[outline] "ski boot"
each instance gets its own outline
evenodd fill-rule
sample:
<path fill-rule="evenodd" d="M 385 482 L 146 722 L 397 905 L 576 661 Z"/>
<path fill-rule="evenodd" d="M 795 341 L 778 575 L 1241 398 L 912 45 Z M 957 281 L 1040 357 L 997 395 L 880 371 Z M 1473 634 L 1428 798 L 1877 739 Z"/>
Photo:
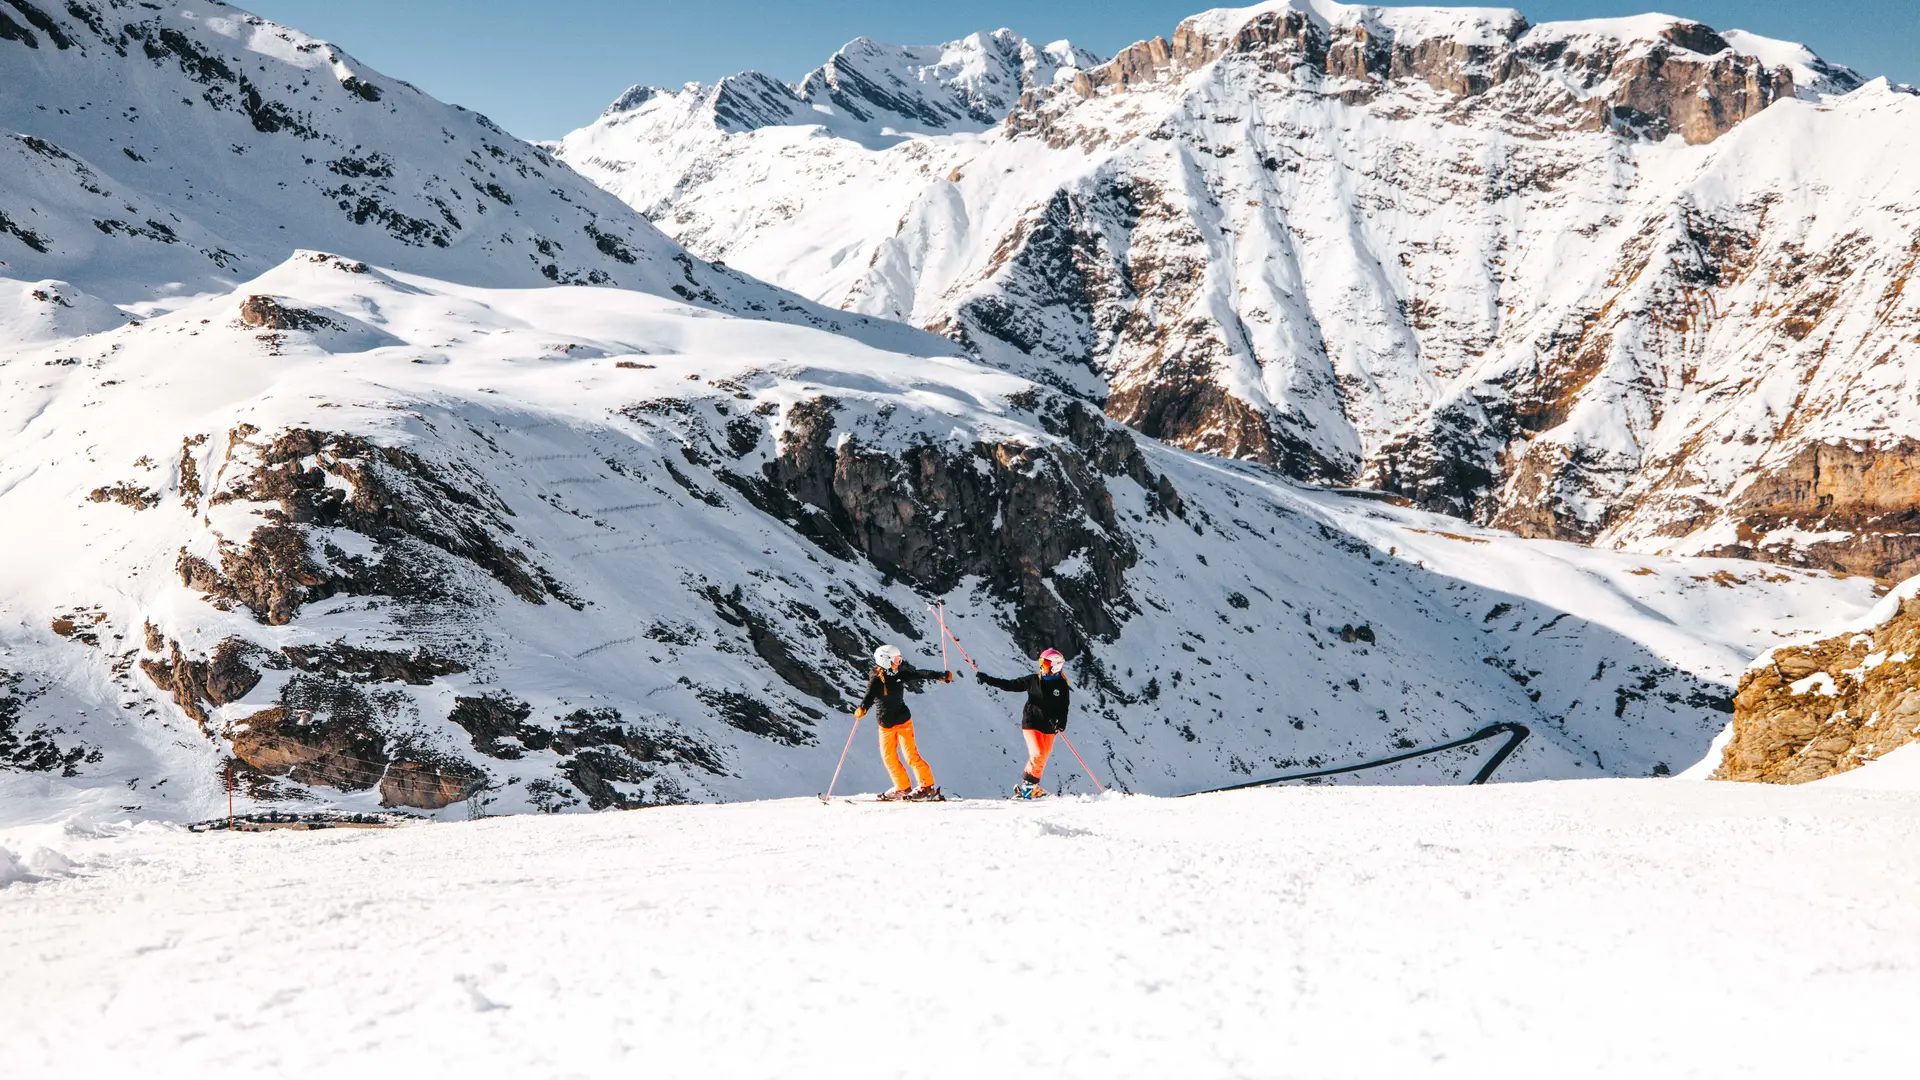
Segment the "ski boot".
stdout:
<path fill-rule="evenodd" d="M 937 786 L 927 785 L 912 789 L 903 797 L 908 801 L 946 801 L 941 789 Z"/>
<path fill-rule="evenodd" d="M 1050 796 L 1045 788 L 1037 784 L 1023 780 L 1013 791 L 1012 799 L 1032 800 Z"/>
<path fill-rule="evenodd" d="M 887 802 L 904 801 L 911 797 L 911 791 L 907 789 L 894 789 L 882 793 L 877 796 L 878 801 Z"/>

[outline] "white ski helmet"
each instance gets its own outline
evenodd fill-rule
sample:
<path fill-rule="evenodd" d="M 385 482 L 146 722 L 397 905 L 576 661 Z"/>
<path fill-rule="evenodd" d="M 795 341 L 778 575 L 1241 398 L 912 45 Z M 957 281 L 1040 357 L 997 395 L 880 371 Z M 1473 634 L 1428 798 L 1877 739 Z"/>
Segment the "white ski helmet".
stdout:
<path fill-rule="evenodd" d="M 904 659 L 902 652 L 895 646 L 889 644 L 878 647 L 873 654 L 874 660 L 877 666 L 884 670 L 891 669 L 894 664 Z"/>

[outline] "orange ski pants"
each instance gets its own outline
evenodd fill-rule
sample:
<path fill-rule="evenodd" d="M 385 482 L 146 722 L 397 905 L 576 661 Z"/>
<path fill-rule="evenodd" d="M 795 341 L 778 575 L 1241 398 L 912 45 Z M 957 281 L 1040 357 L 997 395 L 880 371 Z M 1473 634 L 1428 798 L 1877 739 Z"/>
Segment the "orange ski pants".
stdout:
<path fill-rule="evenodd" d="M 893 727 L 879 728 L 879 741 L 881 756 L 896 791 L 911 787 L 908 769 L 912 769 L 912 781 L 920 786 L 931 787 L 934 782 L 932 770 L 917 749 L 912 721 Z M 903 755 L 906 765 L 900 762 Z"/>
<path fill-rule="evenodd" d="M 1054 733 L 1023 729 L 1023 734 L 1028 749 L 1029 757 L 1025 767 L 1025 775 L 1037 782 L 1043 778 L 1045 768 L 1057 735 Z"/>

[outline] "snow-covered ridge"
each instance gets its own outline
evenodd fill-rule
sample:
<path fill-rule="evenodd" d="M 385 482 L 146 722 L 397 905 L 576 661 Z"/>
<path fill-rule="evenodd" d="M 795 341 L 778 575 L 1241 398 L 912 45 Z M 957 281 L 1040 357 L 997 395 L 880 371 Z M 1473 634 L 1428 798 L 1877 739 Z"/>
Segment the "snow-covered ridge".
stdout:
<path fill-rule="evenodd" d="M 1369 39 L 1411 45 L 1434 40 L 1492 49 L 1511 44 L 1532 52 L 1571 44 L 1660 45 L 1705 58 L 1730 53 L 1756 59 L 1768 67 L 1791 70 L 1797 85 L 1821 92 L 1845 92 L 1864 81 L 1849 70 L 1828 65 L 1804 45 L 1737 30 L 1716 32 L 1693 20 L 1657 13 L 1631 16 L 1531 23 L 1521 11 L 1512 8 L 1416 7 L 1344 4 L 1326 0 L 1278 0 L 1248 7 L 1214 9 L 1183 20 L 1177 32 L 1223 48 L 1256 23 L 1291 13 L 1301 15 L 1322 33 L 1362 31 Z"/>
<path fill-rule="evenodd" d="M 713 85 L 689 84 L 677 91 L 635 85 L 602 114 L 612 122 L 649 107 L 696 111 L 701 120 L 731 133 L 778 125 L 818 125 L 840 137 L 884 140 L 905 135 L 982 131 L 1000 122 L 1024 92 L 1056 84 L 1104 60 L 1063 40 L 1039 46 L 1005 28 L 934 46 L 897 46 L 859 37 L 791 87 L 757 71 L 730 76 Z"/>
<path fill-rule="evenodd" d="M 1702 124 L 1680 116 L 1673 126 L 1695 142 L 1710 141 L 1788 88 L 1812 98 L 1851 91 L 1864 81 L 1849 70 L 1827 65 L 1803 46 L 1736 32 L 1731 39 L 1700 23 L 1663 15 L 1530 24 L 1517 10 L 1486 8 L 1409 8 L 1347 5 L 1318 0 L 1282 0 L 1246 8 L 1216 9 L 1182 21 L 1170 39 L 1157 38 L 1130 46 L 1108 63 L 1074 78 L 1070 85 L 1078 96 L 1144 89 L 1184 79 L 1229 55 L 1264 55 L 1267 67 L 1303 69 L 1334 77 L 1344 99 L 1377 92 L 1380 84 L 1419 79 L 1436 91 L 1456 98 L 1481 96 L 1514 82 L 1558 81 L 1580 101 L 1593 96 L 1597 87 L 1619 105 L 1673 120 L 1689 93 L 1712 95 L 1722 87 L 1663 85 L 1746 76 L 1750 67 L 1765 71 L 1754 108 Z M 1014 123 L 1027 129 L 1048 127 L 1044 93 L 1032 96 Z M 1565 107 L 1536 99 L 1533 107 L 1563 112 Z M 1696 73 L 1665 70 L 1670 59 L 1676 68 L 1701 67 Z"/>
<path fill-rule="evenodd" d="M 1227 43 L 1256 21 L 1294 13 L 1304 16 L 1321 30 L 1363 30 L 1373 36 L 1385 35 L 1408 43 L 1436 39 L 1486 47 L 1511 41 L 1527 28 L 1527 20 L 1517 9 L 1484 7 L 1411 7 L 1343 4 L 1324 0 L 1275 0 L 1247 7 L 1214 9 L 1191 16 L 1180 24 L 1180 31 L 1207 42 Z"/>
<path fill-rule="evenodd" d="M 478 114 L 440 102 L 363 64 L 338 46 L 218 3 L 69 4 L 44 8 L 21 2 L 14 10 L 27 24 L 0 39 L 0 323 L 32 336 L 103 329 L 117 321 L 104 312 L 163 310 L 201 292 L 224 292 L 304 248 L 332 251 L 450 280 L 501 286 L 573 283 L 619 286 L 717 309 L 834 328 L 911 348 L 909 331 L 833 311 L 694 258 L 640 215 L 537 147 L 515 139 Z"/>

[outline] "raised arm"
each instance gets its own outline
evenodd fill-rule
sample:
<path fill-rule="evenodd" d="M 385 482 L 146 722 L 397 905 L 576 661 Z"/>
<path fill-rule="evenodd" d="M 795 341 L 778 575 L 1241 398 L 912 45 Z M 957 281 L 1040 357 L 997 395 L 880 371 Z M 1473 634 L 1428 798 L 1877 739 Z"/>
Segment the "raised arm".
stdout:
<path fill-rule="evenodd" d="M 1002 679 L 983 672 L 977 672 L 977 682 L 1008 692 L 1025 692 L 1028 688 L 1028 681 L 1024 679 Z"/>
<path fill-rule="evenodd" d="M 946 671 L 935 671 L 915 668 L 903 665 L 901 669 L 894 673 L 893 677 L 913 682 L 937 681 L 946 682 L 951 682 L 951 673 Z"/>

